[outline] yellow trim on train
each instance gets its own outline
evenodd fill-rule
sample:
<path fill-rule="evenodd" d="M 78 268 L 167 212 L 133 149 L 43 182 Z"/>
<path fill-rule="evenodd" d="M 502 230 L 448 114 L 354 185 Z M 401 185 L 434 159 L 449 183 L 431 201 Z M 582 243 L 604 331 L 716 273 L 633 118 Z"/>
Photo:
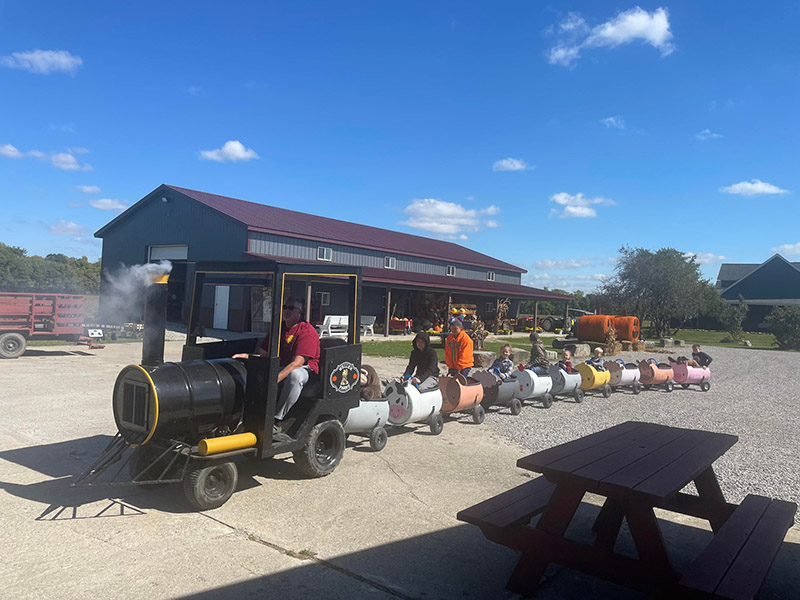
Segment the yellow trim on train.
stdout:
<path fill-rule="evenodd" d="M 154 417 L 152 426 L 147 436 L 139 445 L 144 445 L 150 441 L 154 434 L 158 423 L 159 413 L 159 403 L 155 385 L 149 373 L 140 365 L 131 365 L 129 366 L 137 368 L 143 373 L 150 384 L 153 395 L 155 409 L 154 412 Z"/>

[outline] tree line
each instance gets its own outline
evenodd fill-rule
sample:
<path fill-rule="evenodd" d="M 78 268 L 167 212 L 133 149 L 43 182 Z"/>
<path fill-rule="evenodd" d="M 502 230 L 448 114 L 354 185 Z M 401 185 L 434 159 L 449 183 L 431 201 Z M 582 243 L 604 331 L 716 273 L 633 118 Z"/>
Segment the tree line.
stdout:
<path fill-rule="evenodd" d="M 0 242 L 0 292 L 30 292 L 86 294 L 98 294 L 100 289 L 101 261 L 91 262 L 85 256 L 77 258 L 58 253 L 50 254 L 44 257 L 36 255 L 29 256 L 25 248 L 8 245 Z"/>

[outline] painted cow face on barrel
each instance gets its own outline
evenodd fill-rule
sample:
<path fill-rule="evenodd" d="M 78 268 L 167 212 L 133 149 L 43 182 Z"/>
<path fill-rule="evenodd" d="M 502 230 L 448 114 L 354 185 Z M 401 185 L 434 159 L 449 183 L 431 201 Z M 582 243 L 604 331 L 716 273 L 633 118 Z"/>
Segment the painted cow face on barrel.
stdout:
<path fill-rule="evenodd" d="M 389 404 L 389 414 L 391 422 L 398 422 L 403 420 L 410 409 L 409 401 L 402 384 L 398 382 L 393 382 L 388 385 L 385 390 L 384 395 L 387 399 Z"/>

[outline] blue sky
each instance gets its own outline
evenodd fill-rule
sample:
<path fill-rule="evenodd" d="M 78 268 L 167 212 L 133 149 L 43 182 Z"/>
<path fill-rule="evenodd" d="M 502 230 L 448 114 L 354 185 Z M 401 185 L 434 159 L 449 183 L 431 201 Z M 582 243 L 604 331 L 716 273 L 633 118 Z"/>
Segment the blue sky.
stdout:
<path fill-rule="evenodd" d="M 795 2 L 684 2 L 624 4 L 605 2 L 315 2 L 187 3 L 32 2 L 0 0 L 0 241 L 43 255 L 53 251 L 98 258 L 102 247 L 91 234 L 161 182 L 453 241 L 529 269 L 525 282 L 537 286 L 590 289 L 611 270 L 619 246 L 670 247 L 698 254 L 706 277 L 715 278 L 720 262 L 761 262 L 778 250 L 791 260 L 800 260 L 800 173 L 798 157 L 800 90 L 800 5 Z"/>

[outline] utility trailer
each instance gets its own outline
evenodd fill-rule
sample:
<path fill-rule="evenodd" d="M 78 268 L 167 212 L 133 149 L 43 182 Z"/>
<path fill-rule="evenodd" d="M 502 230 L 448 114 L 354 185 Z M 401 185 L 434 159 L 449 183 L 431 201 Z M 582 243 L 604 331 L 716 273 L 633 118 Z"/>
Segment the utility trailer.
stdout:
<path fill-rule="evenodd" d="M 0 358 L 17 358 L 25 352 L 29 339 L 61 339 L 69 341 L 76 341 L 84 333 L 84 296 L 47 293 L 0 293 Z"/>

